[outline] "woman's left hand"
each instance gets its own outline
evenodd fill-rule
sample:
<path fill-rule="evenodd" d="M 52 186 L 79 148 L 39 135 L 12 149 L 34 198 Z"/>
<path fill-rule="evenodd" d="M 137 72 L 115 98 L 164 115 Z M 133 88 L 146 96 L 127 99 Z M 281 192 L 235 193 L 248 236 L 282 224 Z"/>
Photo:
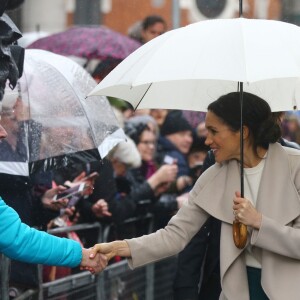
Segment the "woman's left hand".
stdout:
<path fill-rule="evenodd" d="M 258 229 L 260 228 L 262 219 L 262 214 L 256 210 L 256 209 L 253 205 L 249 200 L 245 198 L 241 198 L 241 196 L 240 192 L 235 192 L 235 196 L 233 200 L 234 203 L 233 208 L 233 212 L 235 216 L 236 220 L 244 224 L 252 227 Z"/>

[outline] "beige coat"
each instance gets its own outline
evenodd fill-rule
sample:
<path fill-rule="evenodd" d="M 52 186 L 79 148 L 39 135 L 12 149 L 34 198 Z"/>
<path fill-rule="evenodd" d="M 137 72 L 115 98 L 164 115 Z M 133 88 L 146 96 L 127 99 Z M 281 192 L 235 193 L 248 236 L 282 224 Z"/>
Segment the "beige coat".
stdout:
<path fill-rule="evenodd" d="M 248 235 L 248 240 L 253 246 L 253 250 L 256 257 L 262 264 L 262 287 L 270 299 L 275 300 L 287 299 L 292 300 L 300 299 L 300 229 L 300 200 L 299 196 L 300 186 L 300 151 L 289 148 L 285 148 L 277 143 L 270 145 L 266 160 L 258 193 L 257 208 L 263 214 L 262 223 L 260 230 L 254 230 Z M 188 203 L 182 207 L 165 228 L 149 235 L 138 238 L 127 240 L 133 257 L 129 261 L 130 268 L 134 268 L 176 254 L 181 251 L 190 240 L 198 231 L 208 217 L 212 215 L 222 221 L 220 248 L 220 260 L 222 293 L 219 299 L 240 300 L 248 300 L 249 296 L 244 251 L 236 248 L 232 238 L 232 228 L 233 214 L 232 209 L 234 193 L 240 190 L 239 165 L 235 160 L 222 164 L 216 164 L 205 172 L 199 179 L 190 194 Z"/>

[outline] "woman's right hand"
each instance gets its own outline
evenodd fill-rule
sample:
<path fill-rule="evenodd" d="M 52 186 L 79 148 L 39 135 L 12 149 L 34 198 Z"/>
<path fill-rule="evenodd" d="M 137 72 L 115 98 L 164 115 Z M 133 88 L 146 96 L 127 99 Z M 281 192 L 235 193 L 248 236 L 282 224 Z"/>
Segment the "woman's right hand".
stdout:
<path fill-rule="evenodd" d="M 101 244 L 97 244 L 92 247 L 91 250 L 90 258 L 92 258 L 98 253 L 104 254 L 106 257 L 108 261 L 115 256 L 116 256 L 116 252 L 115 251 L 112 243 L 99 243 Z"/>
<path fill-rule="evenodd" d="M 91 253 L 89 257 L 93 259 L 96 255 L 98 253 L 104 254 L 106 257 L 108 261 L 115 256 L 128 257 L 132 256 L 131 255 L 130 249 L 126 241 L 112 241 L 114 242 L 95 244 L 91 249 Z"/>

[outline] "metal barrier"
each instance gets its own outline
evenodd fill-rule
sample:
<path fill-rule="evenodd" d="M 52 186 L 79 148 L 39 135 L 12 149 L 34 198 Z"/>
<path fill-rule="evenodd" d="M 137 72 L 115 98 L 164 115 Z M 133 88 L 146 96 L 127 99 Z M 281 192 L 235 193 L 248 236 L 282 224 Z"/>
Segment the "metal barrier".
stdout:
<path fill-rule="evenodd" d="M 0 277 L 1 283 L 1 294 L 0 292 L 1 298 L 3 300 L 7 300 L 9 299 L 8 292 L 9 282 L 9 278 L 8 276 L 9 272 L 10 260 L 2 254 L 0 256 L 0 263 L 1 279 Z"/>
<path fill-rule="evenodd" d="M 159 300 L 172 299 L 172 288 L 173 276 L 176 265 L 176 258 L 173 257 L 157 263 L 148 265 L 133 271 L 129 269 L 126 259 L 108 266 L 103 272 L 96 276 L 86 272 L 82 272 L 46 283 L 42 283 L 42 266 L 39 267 L 40 279 L 40 286 L 38 290 L 28 290 L 13 300 L 115 300 Z M 98 222 L 94 224 L 81 224 L 69 227 L 56 228 L 49 231 L 52 234 L 59 234 L 72 231 L 76 231 L 98 228 L 98 242 L 106 242 L 112 226 L 106 226 L 102 228 Z M 3 256 L 1 258 L 1 300 L 9 300 L 8 293 L 8 280 L 9 260 Z M 147 214 L 143 216 L 126 220 L 124 224 L 139 222 L 147 220 L 148 227 L 146 232 L 152 232 L 153 219 L 151 214 Z"/>
<path fill-rule="evenodd" d="M 172 286 L 174 270 L 176 263 L 176 258 L 173 257 L 160 262 L 142 267 L 132 271 L 129 269 L 126 259 L 108 266 L 101 274 L 96 276 L 92 275 L 88 272 L 84 272 L 43 284 L 43 299 L 52 300 L 142 300 L 172 300 Z M 26 298 L 22 298 L 22 300 L 29 300 Z"/>

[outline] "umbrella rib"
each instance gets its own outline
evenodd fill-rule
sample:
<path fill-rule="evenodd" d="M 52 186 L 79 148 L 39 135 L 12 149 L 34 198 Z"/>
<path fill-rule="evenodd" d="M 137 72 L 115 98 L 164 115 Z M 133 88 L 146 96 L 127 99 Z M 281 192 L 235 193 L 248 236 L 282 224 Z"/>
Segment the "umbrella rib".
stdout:
<path fill-rule="evenodd" d="M 25 139 L 24 144 L 26 143 L 26 150 L 28 163 L 30 162 L 31 154 L 29 143 L 29 140 L 27 139 Z M 18 80 L 17 85 L 18 97 L 20 97 L 21 101 L 23 101 L 22 96 L 22 87 L 20 81 L 21 80 Z M 27 136 L 28 134 L 29 128 L 29 124 L 28 122 L 24 122 L 23 127 L 24 125 L 24 132 L 26 131 Z M 30 112 L 31 108 L 30 105 L 29 88 L 28 90 L 28 104 L 29 114 L 30 116 Z M 23 75 L 26 79 L 27 82 L 27 77 L 25 73 Z"/>
<path fill-rule="evenodd" d="M 152 85 L 154 83 L 150 83 L 149 87 L 147 89 L 144 93 L 140 100 L 139 101 L 135 108 L 136 111 L 141 102 L 144 98 L 148 91 Z"/>
<path fill-rule="evenodd" d="M 153 50 L 153 54 L 151 56 L 152 60 L 153 59 L 159 50 L 163 48 L 164 44 L 165 44 L 173 37 L 174 33 L 174 31 L 170 31 L 163 34 L 165 35 L 163 36 L 167 37 L 156 50 Z M 151 52 L 154 47 L 154 49 L 156 48 L 156 44 L 154 40 L 153 41 L 151 40 L 150 42 L 152 46 L 150 49 L 150 46 L 148 50 L 146 53 Z M 148 60 L 148 61 L 144 63 L 142 71 L 143 69 L 144 71 L 149 64 L 150 64 L 150 60 Z M 144 55 L 140 57 L 140 59 L 135 62 L 134 63 L 132 66 L 133 68 L 140 60 L 144 59 L 145 54 Z M 142 72 L 141 72 L 135 77 L 134 82 L 136 82 L 138 78 Z M 122 78 L 127 76 L 127 72 L 126 71 L 122 77 Z M 157 43 L 157 39 L 158 39 L 162 38 L 160 37 L 161 36 L 157 37 L 156 41 Z M 180 30 L 180 28 L 175 30 Z M 149 45 L 150 44 L 146 45 L 149 46 Z M 139 51 L 139 49 L 136 50 Z"/>

